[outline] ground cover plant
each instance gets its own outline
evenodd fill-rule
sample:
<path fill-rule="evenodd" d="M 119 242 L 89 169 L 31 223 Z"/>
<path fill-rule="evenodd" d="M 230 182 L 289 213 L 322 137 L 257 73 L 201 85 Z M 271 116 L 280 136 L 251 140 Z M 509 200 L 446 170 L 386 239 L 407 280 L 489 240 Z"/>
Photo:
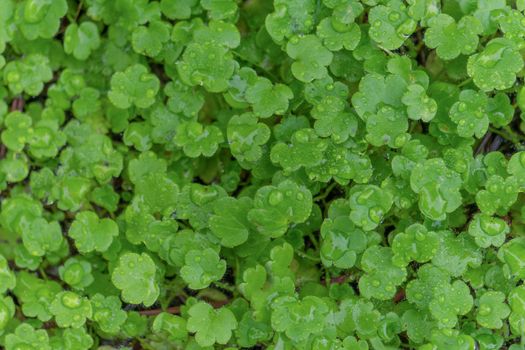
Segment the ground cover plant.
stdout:
<path fill-rule="evenodd" d="M 10 350 L 167 349 L 380 350 L 462 350 L 525 349 L 525 134 L 525 90 L 523 86 L 525 43 L 525 0 L 0 0 L 0 347 Z"/>

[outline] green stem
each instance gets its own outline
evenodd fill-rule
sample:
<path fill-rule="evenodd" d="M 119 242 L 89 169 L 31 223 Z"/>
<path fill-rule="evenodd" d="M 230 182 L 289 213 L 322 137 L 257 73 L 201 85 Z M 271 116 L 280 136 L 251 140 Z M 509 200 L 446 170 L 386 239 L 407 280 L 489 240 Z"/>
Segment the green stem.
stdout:
<path fill-rule="evenodd" d="M 335 181 L 328 186 L 326 187 L 325 191 L 321 194 L 315 197 L 314 198 L 313 200 L 314 202 L 325 199 L 330 193 L 337 184 Z"/>
<path fill-rule="evenodd" d="M 39 271 L 42 277 L 46 280 L 48 280 L 48 277 L 46 273 L 44 268 L 42 266 L 41 268 L 40 266 Z"/>
<path fill-rule="evenodd" d="M 311 232 L 307 234 L 309 235 L 308 236 L 310 240 L 314 246 L 316 250 L 319 250 L 319 244 L 317 238 L 314 236 L 312 232 Z"/>
<path fill-rule="evenodd" d="M 322 260 L 318 257 L 315 257 L 308 254 L 304 252 L 298 250 L 297 252 L 296 250 L 296 254 L 301 257 L 315 262 L 319 262 Z"/>
<path fill-rule="evenodd" d="M 456 86 L 461 87 L 462 87 L 468 84 L 472 81 L 472 78 L 470 78 L 465 80 Z"/>
<path fill-rule="evenodd" d="M 226 290 L 232 293 L 236 293 L 236 288 L 226 283 L 220 282 L 221 281 L 217 281 L 213 283 L 216 286 L 221 289 Z"/>
<path fill-rule="evenodd" d="M 390 57 L 392 57 L 396 56 L 393 52 L 388 49 L 387 49 L 383 47 L 380 48 L 387 53 Z"/>
<path fill-rule="evenodd" d="M 525 146 L 521 143 L 525 141 L 525 136 L 515 133 L 510 127 L 506 126 L 502 128 L 504 129 L 497 129 L 492 127 L 491 126 L 489 130 L 495 134 L 496 134 L 507 140 L 512 142 L 518 149 L 519 150 L 523 150 Z"/>
<path fill-rule="evenodd" d="M 75 21 L 77 20 L 79 16 L 83 6 L 83 1 L 85 0 L 81 0 L 78 5 L 77 10 L 75 17 Z"/>
<path fill-rule="evenodd" d="M 517 140 L 525 141 L 525 136 L 519 134 L 515 132 L 508 126 L 503 126 L 504 130 L 511 135 Z"/>

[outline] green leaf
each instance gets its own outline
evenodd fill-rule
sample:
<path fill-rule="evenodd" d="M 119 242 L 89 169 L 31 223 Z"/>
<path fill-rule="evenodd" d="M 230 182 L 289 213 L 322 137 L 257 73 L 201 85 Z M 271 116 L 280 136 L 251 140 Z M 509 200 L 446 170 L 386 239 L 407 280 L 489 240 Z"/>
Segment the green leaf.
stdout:
<path fill-rule="evenodd" d="M 358 256 L 366 249 L 367 241 L 367 237 L 363 231 L 355 226 L 349 217 L 339 216 L 333 219 L 325 219 L 321 227 L 321 234 L 322 240 L 320 250 L 320 255 L 324 266 L 329 267 L 334 266 L 338 268 L 350 268 L 355 265 Z"/>
<path fill-rule="evenodd" d="M 0 292 L 2 293 L 6 292 L 6 291 L 14 288 L 16 284 L 16 279 L 14 274 L 10 269 L 8 265 L 8 263 L 6 259 L 3 255 L 0 255 Z"/>
<path fill-rule="evenodd" d="M 6 146 L 8 148 L 16 152 L 21 152 L 28 141 L 28 137 L 27 136 L 28 132 L 31 132 L 32 119 L 27 115 L 17 111 L 15 111 L 8 114 L 5 119 L 5 125 L 7 128 L 2 132 L 1 137 L 2 141 Z"/>
<path fill-rule="evenodd" d="M 379 5 L 372 8 L 369 13 L 369 23 L 371 24 L 369 32 L 371 39 L 378 43 L 379 46 L 389 50 L 393 50 L 398 48 L 403 45 L 404 41 L 415 31 L 416 26 L 416 22 L 412 19 L 408 17 L 407 10 L 402 1 L 398 0 L 391 0 L 387 6 Z"/>
<path fill-rule="evenodd" d="M 482 261 L 482 256 L 480 251 L 473 238 L 466 233 L 462 233 L 456 236 L 451 231 L 441 231 L 438 233 L 441 241 L 438 250 L 432 260 L 433 264 L 448 272 L 451 276 L 458 277 L 464 274 L 468 267 L 476 267 L 480 265 Z"/>
<path fill-rule="evenodd" d="M 250 312 L 246 312 L 241 319 L 235 332 L 236 337 L 239 345 L 243 347 L 249 347 L 261 342 L 267 341 L 272 337 L 273 331 L 271 327 L 268 323 L 254 319 Z"/>
<path fill-rule="evenodd" d="M 517 199 L 519 188 L 515 177 L 508 177 L 505 179 L 498 175 L 492 175 L 487 180 L 485 184 L 485 189 L 480 191 L 476 195 L 476 202 L 482 213 L 490 215 L 497 214 L 503 214 L 507 212 L 510 207 Z"/>
<path fill-rule="evenodd" d="M 461 186 L 461 180 L 458 173 L 447 168 L 442 158 L 433 158 L 425 161 L 416 165 L 410 175 L 410 183 L 412 190 L 419 195 L 419 208 L 424 215 L 429 218 L 435 220 L 443 220 L 447 213 L 451 213 L 461 205 L 462 199 L 459 190 Z"/>
<path fill-rule="evenodd" d="M 432 329 L 435 329 L 436 326 L 434 322 L 428 312 L 422 312 L 418 310 L 410 309 L 402 315 L 402 321 L 406 330 L 408 336 L 412 340 L 418 343 L 423 343 L 423 340 L 430 334 Z"/>
<path fill-rule="evenodd" d="M 92 318 L 92 307 L 90 301 L 86 298 L 74 292 L 69 291 L 65 291 L 57 294 L 54 298 L 49 309 L 54 316 L 56 322 L 59 327 L 64 328 L 70 327 L 79 328 L 85 324 L 87 318 Z"/>
<path fill-rule="evenodd" d="M 406 267 L 411 261 L 415 261 L 419 263 L 423 263 L 432 259 L 436 253 L 440 244 L 440 240 L 436 232 L 428 231 L 426 227 L 420 224 L 413 224 L 400 233 L 395 236 L 392 242 L 392 250 L 394 254 L 392 259 L 394 264 L 401 267 Z"/>
<path fill-rule="evenodd" d="M 193 42 L 188 45 L 182 56 L 182 60 L 177 62 L 177 71 L 182 81 L 189 86 L 194 86 L 198 85 L 203 86 L 207 91 L 216 93 L 225 91 L 228 87 L 228 81 L 234 72 L 236 62 L 228 48 L 214 42 L 207 42 L 203 43 L 197 42 Z"/>
<path fill-rule="evenodd" d="M 306 36 L 294 37 L 291 38 L 286 47 L 286 52 L 294 61 L 291 66 L 291 70 L 294 77 L 303 82 L 308 83 L 315 79 L 322 79 L 327 75 L 327 71 L 326 67 L 332 62 L 333 54 L 323 46 L 321 41 L 316 35 L 304 35 Z"/>
<path fill-rule="evenodd" d="M 164 89 L 164 93 L 169 97 L 167 101 L 167 106 L 169 110 L 175 113 L 180 113 L 187 117 L 195 117 L 197 113 L 202 107 L 204 103 L 204 97 L 200 91 L 185 85 L 179 80 L 175 80 L 165 85 Z"/>
<path fill-rule="evenodd" d="M 391 249 L 386 247 L 372 246 L 365 251 L 361 260 L 361 267 L 367 273 L 359 279 L 359 289 L 362 295 L 367 298 L 375 298 L 381 300 L 387 300 L 392 298 L 396 294 L 396 289 L 405 279 L 407 274 L 405 268 L 395 266 L 392 262 L 393 253 Z"/>
<path fill-rule="evenodd" d="M 211 231 L 221 240 L 221 245 L 231 248 L 242 244 L 248 240 L 251 227 L 250 223 L 247 219 L 248 212 L 252 208 L 253 204 L 251 199 L 246 197 L 237 199 L 230 197 L 224 197 L 217 200 L 214 204 L 214 215 L 210 217 L 209 223 Z"/>
<path fill-rule="evenodd" d="M 163 312 L 156 316 L 152 326 L 152 331 L 158 334 L 162 334 L 162 336 L 174 341 L 181 340 L 186 340 L 188 335 L 187 326 L 187 322 L 184 318 L 164 312 Z"/>
<path fill-rule="evenodd" d="M 296 342 L 305 341 L 311 334 L 318 334 L 322 332 L 329 309 L 322 299 L 314 296 L 308 296 L 299 301 L 296 297 L 284 296 L 276 299 L 272 304 L 271 324 L 274 330 L 278 332 L 283 332 L 291 339 Z"/>
<path fill-rule="evenodd" d="M 275 186 L 270 185 L 259 188 L 256 193 L 254 199 L 254 205 L 253 209 L 249 210 L 247 218 L 255 227 L 257 231 L 265 236 L 272 237 L 278 237 L 284 234 L 287 230 L 289 225 L 301 223 L 307 220 L 310 215 L 312 208 L 312 196 L 310 191 L 303 186 L 301 186 L 290 180 L 286 180 Z"/>
<path fill-rule="evenodd" d="M 374 304 L 363 300 L 358 300 L 354 307 L 350 309 L 351 315 L 350 315 L 352 320 L 355 325 L 356 332 L 359 337 L 364 339 L 376 336 L 381 316 L 380 312 L 374 308 Z M 351 304 L 348 306 L 352 306 Z"/>
<path fill-rule="evenodd" d="M 318 137 L 313 129 L 306 129 L 297 130 L 292 136 L 290 143 L 278 142 L 272 147 L 270 156 L 273 163 L 277 163 L 287 172 L 295 171 L 302 167 L 312 167 L 317 165 L 322 162 L 324 152 L 328 146 L 328 142 L 325 140 Z"/>
<path fill-rule="evenodd" d="M 11 297 L 10 296 L 7 296 L 0 298 L 0 333 L 4 333 L 4 331 L 9 324 L 12 319 L 13 319 L 15 312 L 15 305 Z"/>
<path fill-rule="evenodd" d="M 37 122 L 32 130 L 31 136 L 28 141 L 29 145 L 29 152 L 32 157 L 39 159 L 53 158 L 57 156 L 61 147 L 66 143 L 66 136 L 59 128 L 59 124 L 54 120 L 48 120 L 44 119 Z"/>
<path fill-rule="evenodd" d="M 91 348 L 94 343 L 93 339 L 89 333 L 87 332 L 85 328 L 71 328 L 64 330 L 63 335 L 64 344 L 66 348 L 72 349 L 87 350 Z"/>
<path fill-rule="evenodd" d="M 3 75 L 4 83 L 8 86 L 10 91 L 14 94 L 18 94 L 25 92 L 32 96 L 36 96 L 40 94 L 44 87 L 44 83 L 50 81 L 53 75 L 50 67 L 50 63 L 48 58 L 40 54 L 30 54 L 20 59 L 11 61 L 3 68 Z M 38 1 L 36 0 L 25 0 L 27 2 Z M 57 1 L 61 2 L 62 0 Z"/>
<path fill-rule="evenodd" d="M 387 145 L 393 148 L 400 148 L 408 141 L 410 137 L 406 132 L 408 129 L 408 121 L 405 113 L 398 109 L 385 105 L 380 108 L 376 114 L 367 115 L 366 120 L 366 127 L 367 133 L 366 138 L 368 142 L 374 146 L 379 147 Z"/>
<path fill-rule="evenodd" d="M 195 333 L 195 338 L 198 344 L 203 347 L 211 346 L 215 344 L 226 344 L 230 339 L 232 335 L 232 330 L 236 329 L 238 324 L 233 313 L 228 309 L 223 307 L 215 311 L 212 306 L 204 302 L 198 302 L 191 307 L 188 311 L 189 316 L 187 324 L 187 330 L 190 332 Z"/>
<path fill-rule="evenodd" d="M 226 270 L 226 262 L 220 258 L 216 251 L 210 248 L 203 250 L 190 250 L 185 257 L 185 265 L 180 269 L 181 276 L 191 289 L 202 289 L 208 287 L 213 282 L 221 279 Z"/>
<path fill-rule="evenodd" d="M 487 131 L 489 124 L 489 118 L 487 112 L 487 108 L 488 100 L 486 96 L 483 92 L 477 92 L 473 90 L 463 90 L 460 94 L 459 101 L 454 104 L 450 110 L 450 119 L 457 124 L 457 131 L 459 136 L 464 137 L 470 137 L 474 135 L 480 139 Z"/>
<path fill-rule="evenodd" d="M 88 261 L 74 257 L 67 259 L 64 265 L 60 266 L 58 271 L 61 279 L 70 286 L 74 289 L 81 290 L 93 283 L 94 279 L 92 273 L 92 266 Z"/>
<path fill-rule="evenodd" d="M 265 78 L 258 77 L 256 81 L 247 88 L 245 94 L 247 102 L 252 104 L 255 115 L 262 118 L 267 118 L 273 115 L 282 115 L 287 111 L 290 99 L 294 97 L 292 90 L 288 86 L 281 84 L 277 84 L 273 85 L 271 81 Z"/>
<path fill-rule="evenodd" d="M 209 16 L 213 19 L 230 19 L 234 18 L 237 13 L 237 3 L 232 0 L 202 0 L 201 6 L 209 12 Z"/>
<path fill-rule="evenodd" d="M 429 310 L 438 323 L 443 328 L 453 328 L 457 323 L 457 316 L 467 314 L 473 306 L 473 299 L 470 293 L 469 287 L 461 280 L 457 280 L 450 284 L 445 284 L 435 288 L 434 293 L 434 297 L 429 305 Z"/>
<path fill-rule="evenodd" d="M 104 252 L 108 249 L 112 242 L 119 232 L 117 224 L 113 220 L 106 218 L 100 220 L 94 212 L 86 211 L 77 214 L 69 230 L 69 236 L 73 238 L 76 246 L 79 251 L 83 253 L 87 253 L 93 251 Z"/>
<path fill-rule="evenodd" d="M 259 123 L 256 117 L 250 113 L 245 113 L 241 115 L 236 115 L 231 118 L 228 123 L 227 136 L 232 155 L 240 161 L 244 161 L 255 162 L 261 158 L 263 152 L 262 147 L 269 140 L 271 133 L 269 127 L 265 124 Z"/>
<path fill-rule="evenodd" d="M 240 34 L 238 28 L 234 24 L 221 21 L 211 20 L 207 26 L 197 26 L 193 34 L 195 41 L 202 42 L 214 42 L 221 45 L 232 49 L 238 47 L 240 44 Z"/>
<path fill-rule="evenodd" d="M 523 14 L 518 10 L 512 9 L 498 17 L 498 23 L 501 30 L 504 33 L 505 37 L 512 40 L 516 40 L 523 37 L 524 35 L 525 23 Z"/>
<path fill-rule="evenodd" d="M 161 0 L 160 5 L 161 10 L 164 15 L 171 19 L 185 19 L 190 18 L 192 13 L 192 9 L 198 5 L 199 1 L 197 0 Z"/>
<path fill-rule="evenodd" d="M 118 263 L 111 275 L 111 281 L 122 293 L 122 299 L 128 303 L 137 304 L 143 303 L 146 306 L 150 306 L 155 302 L 159 295 L 159 288 L 156 281 L 157 266 L 148 254 L 125 253 L 118 258 Z"/>
<path fill-rule="evenodd" d="M 482 248 L 487 248 L 491 245 L 498 247 L 504 243 L 506 236 L 510 231 L 510 229 L 505 221 L 502 219 L 485 214 L 476 214 L 469 224 L 468 232 L 475 238 L 476 244 Z"/>
<path fill-rule="evenodd" d="M 129 67 L 124 71 L 115 73 L 111 79 L 111 89 L 108 93 L 108 97 L 115 106 L 122 109 L 128 108 L 133 105 L 139 108 L 146 108 L 150 106 L 155 102 L 155 98 L 160 86 L 159 79 L 153 74 L 149 73 L 147 68 L 139 63 Z"/>
<path fill-rule="evenodd" d="M 51 350 L 49 343 L 49 338 L 47 333 L 44 329 L 35 330 L 33 326 L 29 324 L 25 323 L 17 326 L 13 333 L 9 334 L 5 337 L 5 344 L 6 350 L 16 350 L 20 349 L 35 350 L 39 349 L 44 350 Z"/>
<path fill-rule="evenodd" d="M 493 329 L 501 328 L 503 325 L 502 319 L 506 319 L 510 313 L 510 308 L 504 303 L 505 299 L 505 293 L 494 291 L 488 291 L 481 296 L 479 300 L 479 310 L 476 316 L 476 321 L 483 327 Z"/>
<path fill-rule="evenodd" d="M 493 34 L 498 28 L 497 23 L 497 17 L 501 14 L 506 12 L 511 7 L 508 7 L 506 1 L 501 0 L 489 1 L 484 0 L 480 0 L 477 4 L 477 8 L 473 15 L 481 21 L 484 28 L 484 34 L 487 35 Z"/>
<path fill-rule="evenodd" d="M 46 38 L 51 38 L 58 32 L 60 24 L 60 19 L 66 14 L 68 7 L 66 0 L 49 1 L 33 0 L 24 0 L 17 3 L 17 7 L 14 16 L 14 20 L 16 24 L 20 29 L 24 36 L 29 40 L 34 40 L 39 37 Z"/>
<path fill-rule="evenodd" d="M 475 84 L 483 91 L 502 90 L 512 87 L 516 79 L 516 74 L 523 68 L 524 62 L 516 46 L 512 41 L 502 38 L 497 38 L 490 41 L 486 46 L 484 50 L 469 57 L 467 68 L 469 76 L 473 78 Z"/>
<path fill-rule="evenodd" d="M 514 109 L 510 102 L 509 98 L 506 94 L 502 93 L 497 93 L 493 98 L 489 99 L 487 110 L 491 124 L 497 127 L 502 127 L 508 125 L 512 120 L 514 112 Z"/>
<path fill-rule="evenodd" d="M 425 44 L 431 48 L 436 48 L 437 55 L 441 58 L 447 60 L 451 60 L 457 57 L 461 54 L 466 55 L 472 54 L 476 50 L 479 39 L 478 35 L 482 33 L 482 28 L 481 24 L 475 17 L 469 16 L 462 17 L 457 23 L 453 17 L 446 14 L 439 14 L 428 20 L 429 27 L 425 34 Z"/>
<path fill-rule="evenodd" d="M 132 33 L 131 40 L 132 46 L 134 51 L 147 56 L 154 57 L 160 53 L 163 47 L 170 38 L 170 25 L 162 21 L 153 21 L 147 26 L 140 26 L 134 29 Z"/>
<path fill-rule="evenodd" d="M 121 310 L 122 304 L 120 300 L 117 296 L 106 296 L 96 293 L 91 299 L 91 303 L 93 311 L 92 321 L 93 319 L 100 329 L 106 333 L 115 334 L 120 330 L 126 320 L 127 316 L 125 311 Z"/>
<path fill-rule="evenodd" d="M 522 254 L 525 252 L 525 241 L 521 238 L 514 238 L 502 245 L 498 252 L 498 257 L 501 261 L 505 263 L 505 267 L 508 274 L 511 278 L 513 277 L 524 278 L 525 274 L 525 266 Z"/>
<path fill-rule="evenodd" d="M 437 0 L 408 0 L 409 5 L 408 12 L 409 16 L 417 20 L 421 20 L 423 24 L 429 19 L 433 17 L 439 13 L 440 7 L 440 2 Z"/>
<path fill-rule="evenodd" d="M 366 231 L 369 231 L 375 228 L 382 222 L 392 205 L 393 201 L 392 196 L 389 192 L 374 185 L 357 185 L 352 188 L 349 198 L 349 204 L 351 209 L 350 216 L 352 222 Z"/>
<path fill-rule="evenodd" d="M 440 349 L 469 350 L 475 350 L 477 343 L 475 339 L 468 335 L 460 333 L 460 331 L 452 329 L 442 329 L 438 330 L 433 330 L 430 338 L 432 343 L 427 345 Z M 427 349 L 424 345 L 421 349 L 425 350 Z"/>
<path fill-rule="evenodd" d="M 317 35 L 322 41 L 324 46 L 331 51 L 338 51 L 343 49 L 343 48 L 350 51 L 356 48 L 361 38 L 361 28 L 355 23 L 346 24 L 347 18 L 343 23 L 342 18 L 333 16 L 332 18 L 327 17 L 322 20 L 317 27 Z M 340 30 L 341 25 L 345 30 Z M 334 10 L 334 15 L 337 14 Z"/>
<path fill-rule="evenodd" d="M 95 23 L 87 21 L 88 22 L 82 22 L 79 26 L 75 23 L 70 24 L 67 28 L 64 35 L 64 51 L 68 54 L 72 54 L 76 59 L 85 60 L 91 55 L 92 51 L 96 50 L 100 45 L 100 38 L 98 29 Z"/>
<path fill-rule="evenodd" d="M 80 209 L 90 190 L 92 184 L 90 180 L 84 177 L 76 176 L 66 176 L 56 183 L 52 190 L 52 198 L 58 201 L 57 205 L 61 210 L 77 211 Z"/>
<path fill-rule="evenodd" d="M 508 173 L 518 180 L 520 187 L 523 188 L 525 187 L 525 181 L 521 180 L 525 174 L 525 152 L 515 152 L 512 156 L 508 162 L 507 169 Z"/>
<path fill-rule="evenodd" d="M 514 287 L 508 296 L 508 302 L 510 306 L 511 312 L 509 319 L 510 325 L 514 334 L 519 334 L 522 332 L 525 319 L 525 309 L 524 304 L 525 298 L 525 288 L 522 284 L 522 286 Z"/>
<path fill-rule="evenodd" d="M 62 287 L 57 282 L 49 280 L 47 281 L 39 279 L 32 274 L 24 271 L 17 275 L 16 282 L 16 286 L 13 292 L 22 303 L 22 311 L 25 316 L 38 318 L 41 321 L 49 321 L 53 316 L 50 310 L 50 307 L 56 295 L 62 291 Z"/>
<path fill-rule="evenodd" d="M 312 0 L 277 0 L 273 2 L 274 11 L 267 16 L 265 20 L 265 26 L 269 34 L 274 41 L 281 44 L 285 38 L 289 38 L 294 35 L 308 34 L 313 28 L 315 23 L 314 19 L 316 8 L 316 3 Z"/>
<path fill-rule="evenodd" d="M 319 136 L 326 137 L 331 136 L 332 140 L 337 143 L 345 142 L 351 136 L 355 136 L 357 129 L 357 121 L 354 115 L 348 111 L 348 105 L 347 101 L 348 91 L 348 87 L 344 84 L 340 82 L 334 82 L 332 78 L 313 80 L 312 82 L 305 85 L 305 98 L 313 107 L 310 113 L 315 120 L 314 128 Z"/>
<path fill-rule="evenodd" d="M 63 243 L 62 230 L 57 221 L 49 222 L 42 218 L 35 219 L 30 225 L 28 229 L 23 232 L 22 237 L 24 245 L 31 254 L 37 256 L 42 256 L 48 253 L 57 251 Z"/>
<path fill-rule="evenodd" d="M 324 182 L 329 182 L 332 178 L 338 183 L 345 186 L 351 179 L 358 183 L 366 183 L 372 175 L 372 167 L 370 159 L 366 156 L 351 151 L 343 145 L 336 145 L 330 143 L 324 153 L 324 158 L 318 165 L 307 168 L 308 177 L 312 180 Z"/>
<path fill-rule="evenodd" d="M 182 147 L 185 154 L 189 157 L 195 158 L 200 156 L 211 157 L 217 150 L 219 145 L 223 140 L 223 135 L 220 129 L 213 125 L 204 125 L 197 122 L 188 122 L 180 125 L 174 138 L 174 142 L 178 147 Z"/>
<path fill-rule="evenodd" d="M 403 96 L 402 101 L 407 107 L 408 117 L 413 120 L 421 120 L 424 122 L 428 122 L 433 119 L 437 111 L 437 105 L 436 101 L 428 96 L 425 90 L 425 88 L 418 84 L 414 84 L 408 86 L 407 90 Z"/>

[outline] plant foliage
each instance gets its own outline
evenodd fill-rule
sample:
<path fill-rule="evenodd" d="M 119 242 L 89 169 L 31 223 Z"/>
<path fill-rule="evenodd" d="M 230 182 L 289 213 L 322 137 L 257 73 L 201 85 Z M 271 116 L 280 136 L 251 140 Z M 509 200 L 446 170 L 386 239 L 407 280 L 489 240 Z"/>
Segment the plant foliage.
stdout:
<path fill-rule="evenodd" d="M 525 86 L 525 0 L 0 0 L 0 348 L 8 350 L 168 349 L 373 350 L 525 350 Z"/>

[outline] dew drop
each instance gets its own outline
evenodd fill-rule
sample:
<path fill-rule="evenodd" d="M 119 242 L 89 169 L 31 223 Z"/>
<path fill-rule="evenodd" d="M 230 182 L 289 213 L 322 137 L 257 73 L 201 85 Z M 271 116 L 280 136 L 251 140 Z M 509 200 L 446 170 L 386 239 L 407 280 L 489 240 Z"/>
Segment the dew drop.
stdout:
<path fill-rule="evenodd" d="M 486 305 L 482 305 L 480 308 L 479 313 L 480 315 L 485 316 L 489 315 L 491 312 L 492 311 L 490 306 Z"/>
<path fill-rule="evenodd" d="M 519 157 L 521 165 L 524 167 L 525 167 L 525 152 L 522 152 Z"/>
<path fill-rule="evenodd" d="M 482 230 L 489 235 L 494 236 L 504 231 L 504 227 L 505 225 L 503 221 L 499 219 L 485 216 L 480 217 L 480 225 Z"/>
<path fill-rule="evenodd" d="M 425 233 L 419 230 L 418 230 L 415 235 L 416 240 L 421 242 L 424 241 L 425 241 L 426 237 Z"/>
<path fill-rule="evenodd" d="M 401 147 L 406 143 L 407 139 L 407 138 L 406 134 L 402 134 L 397 136 L 394 141 L 394 145 L 396 148 L 400 148 Z"/>
<path fill-rule="evenodd" d="M 79 296 L 72 292 L 64 292 L 61 299 L 63 305 L 69 308 L 78 308 L 81 304 L 81 300 Z"/>
<path fill-rule="evenodd" d="M 282 202 L 283 198 L 283 194 L 279 190 L 275 190 L 271 192 L 269 196 L 268 201 L 270 205 L 275 206 Z"/>
<path fill-rule="evenodd" d="M 380 207 L 378 206 L 374 206 L 376 207 L 372 207 L 369 211 L 369 214 L 370 220 L 374 222 L 375 223 L 380 223 L 382 219 L 384 214 L 384 210 Z"/>
<path fill-rule="evenodd" d="M 389 14 L 388 19 L 393 22 L 394 22 L 399 20 L 400 16 L 399 12 L 393 11 Z"/>
<path fill-rule="evenodd" d="M 298 130 L 294 135 L 295 138 L 298 142 L 303 143 L 308 143 L 310 140 L 310 138 L 307 132 L 302 130 Z"/>

